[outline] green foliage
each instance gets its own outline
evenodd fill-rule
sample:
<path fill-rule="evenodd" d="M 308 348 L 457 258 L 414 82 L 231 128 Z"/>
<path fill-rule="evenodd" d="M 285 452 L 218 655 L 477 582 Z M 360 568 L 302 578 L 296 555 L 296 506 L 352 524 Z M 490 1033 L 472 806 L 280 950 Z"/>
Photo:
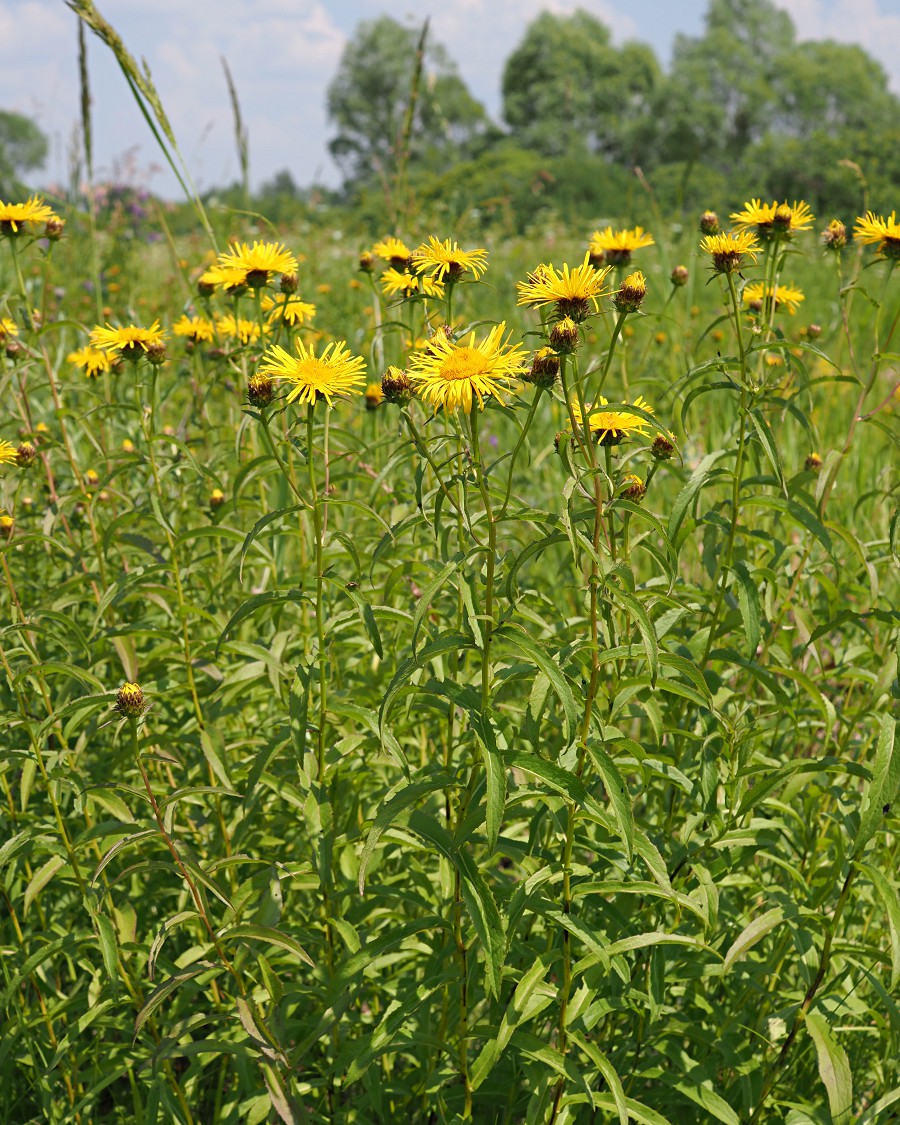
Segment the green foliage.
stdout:
<path fill-rule="evenodd" d="M 328 147 L 348 181 L 354 184 L 376 179 L 387 183 L 397 172 L 406 153 L 411 163 L 452 160 L 467 149 L 489 125 L 483 108 L 471 96 L 442 47 L 426 40 L 421 79 L 417 78 L 417 47 L 421 30 L 404 25 L 385 15 L 375 20 L 361 23 L 344 49 L 337 73 L 327 92 L 327 114 L 338 131 Z"/>
<path fill-rule="evenodd" d="M 506 61 L 503 77 L 503 115 L 517 144 L 549 156 L 573 156 L 580 153 L 598 153 L 616 162 L 634 162 L 648 140 L 649 110 L 660 75 L 657 60 L 649 47 L 632 42 L 618 49 L 611 45 L 609 29 L 594 17 L 580 9 L 568 17 L 543 11 L 528 27 L 524 37 Z"/>
<path fill-rule="evenodd" d="M 46 159 L 48 148 L 47 138 L 36 124 L 29 118 L 17 113 L 0 110 L 0 195 L 11 195 L 22 175 L 42 167 Z"/>

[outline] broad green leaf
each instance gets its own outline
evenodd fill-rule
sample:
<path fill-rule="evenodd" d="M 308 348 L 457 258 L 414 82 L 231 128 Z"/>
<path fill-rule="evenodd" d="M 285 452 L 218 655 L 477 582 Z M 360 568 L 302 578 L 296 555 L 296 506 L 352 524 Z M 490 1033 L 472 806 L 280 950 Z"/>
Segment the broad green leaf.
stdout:
<path fill-rule="evenodd" d="M 723 975 L 727 973 L 733 964 L 767 934 L 784 920 L 784 911 L 780 906 L 768 911 L 747 925 L 728 950 L 721 970 Z"/>
<path fill-rule="evenodd" d="M 846 1052 L 835 1038 L 826 1016 L 820 1012 L 807 1012 L 804 1022 L 816 1047 L 819 1074 L 826 1089 L 833 1125 L 846 1125 L 850 1122 L 853 1102 L 852 1076 Z"/>

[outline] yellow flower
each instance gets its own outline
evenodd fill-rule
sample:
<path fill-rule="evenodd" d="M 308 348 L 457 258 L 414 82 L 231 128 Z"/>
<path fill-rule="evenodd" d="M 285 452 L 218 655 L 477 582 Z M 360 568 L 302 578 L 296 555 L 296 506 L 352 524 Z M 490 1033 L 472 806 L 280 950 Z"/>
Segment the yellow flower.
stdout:
<path fill-rule="evenodd" d="M 412 356 L 409 369 L 409 377 L 416 390 L 437 409 L 441 407 L 448 411 L 462 407 L 466 414 L 471 412 L 474 396 L 483 410 L 485 397 L 502 398 L 502 394 L 509 391 L 526 368 L 526 354 L 519 344 L 514 346 L 503 339 L 507 326 L 501 322 L 480 342 L 476 344 L 474 330 L 465 342 L 457 344 L 442 330 L 437 331 L 426 348 Z"/>
<path fill-rule="evenodd" d="M 80 368 L 84 368 L 84 374 L 89 378 L 95 378 L 104 372 L 111 371 L 111 364 L 109 355 L 103 351 L 88 345 L 81 349 L 74 351 L 67 356 L 67 361 Z"/>
<path fill-rule="evenodd" d="M 273 297 L 265 294 L 262 299 L 262 310 L 270 314 L 268 318 L 268 323 L 273 326 L 283 321 L 293 327 L 298 327 L 313 319 L 316 314 L 316 306 L 295 296 Z"/>
<path fill-rule="evenodd" d="M 393 266 L 400 268 L 410 259 L 412 252 L 402 241 L 393 236 L 389 236 L 374 245 L 371 252 Z"/>
<path fill-rule="evenodd" d="M 753 311 L 759 312 L 764 308 L 769 311 L 774 296 L 774 311 L 779 311 L 785 307 L 790 315 L 794 315 L 800 303 L 804 301 L 805 297 L 801 290 L 794 287 L 779 284 L 774 287 L 774 294 L 772 285 L 756 282 L 745 287 L 743 291 L 743 302 L 749 306 Z"/>
<path fill-rule="evenodd" d="M 19 328 L 15 321 L 6 317 L 0 317 L 0 343 L 5 342 L 8 338 L 18 336 L 19 334 Z"/>
<path fill-rule="evenodd" d="M 865 244 L 878 244 L 878 253 L 893 260 L 900 259 L 900 225 L 896 220 L 896 211 L 886 219 L 868 210 L 864 217 L 858 217 L 854 226 L 854 239 Z"/>
<path fill-rule="evenodd" d="M 233 315 L 229 314 L 217 318 L 215 329 L 223 336 L 229 339 L 237 339 L 242 346 L 256 341 L 260 337 L 260 325 L 254 320 L 243 318 L 237 318 Z"/>
<path fill-rule="evenodd" d="M 736 233 L 730 232 L 707 236 L 701 240 L 701 249 L 711 255 L 714 271 L 722 273 L 731 273 L 739 270 L 744 255 L 751 257 L 754 262 L 760 251 L 755 233 L 742 231 Z"/>
<path fill-rule="evenodd" d="M 314 343 L 307 348 L 301 340 L 295 340 L 297 355 L 293 356 L 276 344 L 266 351 L 260 372 L 294 384 L 287 397 L 289 402 L 296 400 L 311 405 L 323 397 L 331 407 L 333 397 L 347 396 L 358 386 L 364 383 L 365 362 L 363 358 L 351 355 L 345 342 L 332 342 L 326 346 L 321 356 L 316 356 Z"/>
<path fill-rule="evenodd" d="M 441 298 L 444 294 L 444 286 L 442 282 L 435 280 L 430 276 L 424 275 L 417 276 L 406 270 L 402 272 L 394 268 L 390 268 L 381 275 L 380 283 L 385 293 L 390 296 L 401 296 L 406 298 L 418 295 L 428 297 Z"/>
<path fill-rule="evenodd" d="M 252 288 L 260 288 L 268 283 L 270 274 L 274 273 L 283 274 L 296 272 L 298 265 L 296 258 L 281 244 L 255 241 L 252 247 L 244 243 L 234 243 L 227 252 L 219 255 L 217 266 L 233 277 L 242 277 L 242 283 Z"/>
<path fill-rule="evenodd" d="M 117 328 L 110 325 L 103 327 L 97 326 L 90 332 L 90 343 L 107 352 L 117 351 L 127 358 L 138 358 L 142 354 L 146 354 L 149 347 L 161 345 L 165 339 L 165 334 L 156 319 L 150 328 L 131 326 Z"/>
<path fill-rule="evenodd" d="M 0 234 L 7 235 L 18 235 L 20 226 L 25 224 L 33 226 L 47 223 L 50 220 L 58 220 L 56 213 L 35 194 L 24 203 L 4 203 L 0 200 Z"/>
<path fill-rule="evenodd" d="M 201 294 L 207 295 L 212 292 L 218 287 L 223 289 L 227 293 L 232 294 L 245 288 L 245 274 L 242 269 L 235 267 L 224 268 L 214 265 L 204 271 L 196 281 Z"/>
<path fill-rule="evenodd" d="M 487 270 L 487 251 L 482 248 L 467 251 L 460 249 L 457 243 L 448 239 L 442 242 L 433 236 L 429 236 L 428 241 L 422 244 L 413 252 L 412 259 L 413 268 L 419 273 L 426 273 L 434 280 L 441 282 L 447 277 L 453 282 L 465 272 L 471 272 L 476 279 Z"/>
<path fill-rule="evenodd" d="M 815 219 L 805 201 L 796 201 L 789 205 L 786 201 L 780 204 L 776 201 L 768 204 L 762 203 L 760 199 L 752 199 L 746 202 L 742 211 L 732 213 L 730 217 L 739 231 L 745 231 L 754 226 L 759 238 L 765 241 L 780 239 L 790 239 L 795 232 L 809 229 Z"/>
<path fill-rule="evenodd" d="M 366 410 L 371 411 L 377 409 L 384 399 L 384 394 L 381 383 L 373 382 L 367 385 L 365 392 L 365 398 Z"/>
<path fill-rule="evenodd" d="M 588 413 L 588 428 L 592 437 L 602 445 L 616 445 L 634 434 L 646 435 L 649 423 L 638 415 L 622 409 L 594 409 L 593 405 L 586 402 L 585 407 Z M 580 430 L 583 426 L 582 414 L 578 402 L 572 401 L 571 406 L 574 421 Z M 653 409 L 642 396 L 638 396 L 633 405 L 646 413 L 653 414 Z M 596 407 L 604 407 L 608 405 L 608 400 L 600 395 Z"/>
<path fill-rule="evenodd" d="M 173 326 L 173 332 L 176 336 L 185 337 L 196 343 L 203 341 L 213 341 L 215 329 L 211 321 L 203 317 L 183 315 Z"/>
<path fill-rule="evenodd" d="M 8 464 L 15 463 L 17 458 L 17 447 L 4 440 L 0 440 L 0 464 Z"/>
<path fill-rule="evenodd" d="M 597 230 L 591 235 L 589 243 L 589 256 L 593 263 L 598 265 L 603 261 L 610 265 L 627 265 L 630 261 L 632 252 L 654 244 L 654 238 L 640 226 L 630 229 L 615 231 L 609 225 L 604 231 Z"/>
<path fill-rule="evenodd" d="M 590 264 L 589 254 L 585 254 L 584 263 L 570 270 L 569 264 L 564 264 L 560 273 L 551 265 L 541 263 L 529 276 L 527 281 L 516 283 L 519 294 L 518 304 L 538 307 L 555 302 L 557 315 L 561 318 L 568 317 L 577 322 L 585 319 L 589 314 L 591 303 L 596 311 L 598 297 L 605 295 L 604 281 L 611 268 L 597 269 Z"/>

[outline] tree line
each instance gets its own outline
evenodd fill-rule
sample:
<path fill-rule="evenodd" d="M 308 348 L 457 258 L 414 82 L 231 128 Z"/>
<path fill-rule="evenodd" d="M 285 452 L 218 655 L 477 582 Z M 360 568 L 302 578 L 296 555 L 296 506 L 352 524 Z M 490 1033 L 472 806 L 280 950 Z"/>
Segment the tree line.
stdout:
<path fill-rule="evenodd" d="M 445 48 L 418 30 L 386 16 L 359 24 L 348 42 L 326 98 L 333 133 L 329 148 L 342 174 L 345 197 L 366 200 L 407 174 L 423 200 L 457 198 L 462 207 L 497 198 L 532 211 L 544 204 L 587 209 L 633 190 L 635 168 L 666 207 L 702 205 L 709 198 L 738 202 L 748 195 L 802 196 L 820 210 L 857 211 L 864 180 L 872 203 L 887 202 L 900 177 L 897 142 L 900 99 L 890 90 L 885 70 L 860 46 L 829 41 L 798 41 L 791 17 L 768 0 L 710 0 L 701 36 L 677 35 L 670 68 L 665 72 L 650 45 L 634 42 L 614 45 L 609 28 L 583 9 L 567 15 L 544 11 L 535 18 L 503 65 L 501 122 L 495 122 L 470 92 Z"/>

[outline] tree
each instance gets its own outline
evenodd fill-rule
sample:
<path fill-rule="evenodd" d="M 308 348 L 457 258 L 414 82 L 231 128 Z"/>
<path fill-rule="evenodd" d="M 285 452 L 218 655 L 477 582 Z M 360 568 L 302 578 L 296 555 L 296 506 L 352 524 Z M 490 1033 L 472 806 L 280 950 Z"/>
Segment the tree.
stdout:
<path fill-rule="evenodd" d="M 789 15 L 767 0 L 710 0 L 703 37 L 676 36 L 670 76 L 661 88 L 658 109 L 661 121 L 660 154 L 663 159 L 698 159 L 724 166 L 736 163 L 751 145 L 770 131 L 778 101 L 776 81 L 783 60 L 794 48 L 795 30 Z"/>
<path fill-rule="evenodd" d="M 6 192 L 15 185 L 19 175 L 41 168 L 46 160 L 48 149 L 48 142 L 46 137 L 37 125 L 29 118 L 19 114 L 0 110 L 0 187 Z"/>
<path fill-rule="evenodd" d="M 426 41 L 422 69 L 411 120 L 407 120 L 413 92 L 420 32 L 386 16 L 359 24 L 343 51 L 338 70 L 327 92 L 327 114 L 338 131 L 328 146 L 348 183 L 359 183 L 378 178 L 385 180 L 393 176 L 401 162 L 401 153 L 406 146 L 411 165 L 438 158 L 452 162 L 489 131 L 490 123 L 482 106 L 472 97 L 443 47 Z"/>
<path fill-rule="evenodd" d="M 615 161 L 628 162 L 643 158 L 642 153 L 654 129 L 649 110 L 661 72 L 652 48 L 635 42 L 616 49 L 607 26 L 580 8 L 571 15 L 540 14 L 527 28 L 523 39 L 505 63 L 502 85 L 504 117 L 517 144 L 553 156 L 582 152 L 597 153 Z"/>

